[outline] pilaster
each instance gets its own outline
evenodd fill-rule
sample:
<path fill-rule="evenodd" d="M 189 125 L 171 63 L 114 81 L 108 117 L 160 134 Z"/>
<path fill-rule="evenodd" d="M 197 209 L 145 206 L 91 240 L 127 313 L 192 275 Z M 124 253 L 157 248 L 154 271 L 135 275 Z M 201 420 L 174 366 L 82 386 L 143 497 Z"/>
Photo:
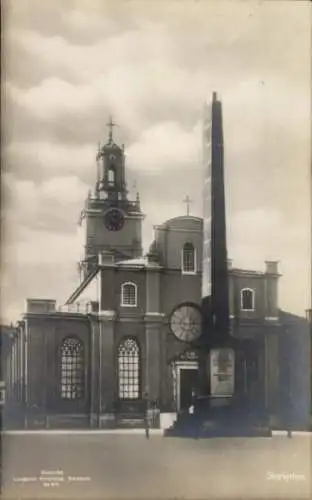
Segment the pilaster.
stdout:
<path fill-rule="evenodd" d="M 266 270 L 265 272 L 266 276 L 265 281 L 266 301 L 266 307 L 265 316 L 270 319 L 274 319 L 278 318 L 278 280 L 279 276 L 278 269 L 278 263 L 274 261 L 266 261 Z"/>
<path fill-rule="evenodd" d="M 149 400 L 159 400 L 161 389 L 160 385 L 161 381 L 161 336 L 163 325 L 163 319 L 164 315 L 160 313 L 146 313 L 145 318 L 146 346 L 146 364 L 145 368 L 146 372 L 146 389 L 148 393 Z"/>
<path fill-rule="evenodd" d="M 229 279 L 228 277 L 229 283 L 229 313 L 231 318 L 233 318 L 235 315 L 235 302 L 234 283 L 234 276 L 229 273 Z"/>
<path fill-rule="evenodd" d="M 279 409 L 279 366 L 278 361 L 279 357 L 278 348 L 279 350 L 278 339 L 278 334 L 274 330 L 270 330 L 266 333 L 265 340 L 265 404 L 267 412 L 269 415 L 272 423 L 276 420 Z"/>
<path fill-rule="evenodd" d="M 146 308 L 147 314 L 152 313 L 157 313 L 161 310 L 160 299 L 160 270 L 159 266 L 155 263 L 155 267 L 151 267 L 151 263 L 150 266 L 147 270 L 146 277 Z"/>
<path fill-rule="evenodd" d="M 115 363 L 114 340 L 114 327 L 116 315 L 114 311 L 101 311 L 99 314 L 99 400 L 100 422 L 100 426 L 105 427 L 110 426 L 114 417 L 115 389 Z"/>
<path fill-rule="evenodd" d="M 100 363 L 100 328 L 99 321 L 97 316 L 93 316 L 90 318 L 91 328 L 91 347 L 90 358 L 91 362 L 90 387 L 90 424 L 91 428 L 95 428 L 99 426 L 100 400 L 100 392 L 99 390 L 101 373 L 99 369 Z"/>

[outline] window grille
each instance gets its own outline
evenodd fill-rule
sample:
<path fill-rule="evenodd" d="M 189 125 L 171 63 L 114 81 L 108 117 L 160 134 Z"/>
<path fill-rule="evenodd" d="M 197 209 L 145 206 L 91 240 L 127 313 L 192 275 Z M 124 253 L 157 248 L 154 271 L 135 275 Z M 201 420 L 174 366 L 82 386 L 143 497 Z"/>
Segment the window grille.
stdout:
<path fill-rule="evenodd" d="M 190 243 L 186 243 L 183 248 L 182 257 L 182 271 L 185 273 L 195 273 L 196 271 L 195 256 L 195 251 L 194 246 Z"/>
<path fill-rule="evenodd" d="M 138 399 L 140 395 L 140 349 L 136 340 L 132 338 L 127 338 L 119 344 L 118 353 L 118 393 L 119 399 Z"/>
<path fill-rule="evenodd" d="M 254 308 L 254 291 L 250 289 L 243 289 L 241 292 L 241 306 L 242 310 L 253 310 Z"/>
<path fill-rule="evenodd" d="M 115 171 L 114 167 L 111 167 L 108 171 L 108 182 L 110 186 L 113 186 L 115 183 Z"/>
<path fill-rule="evenodd" d="M 62 342 L 61 349 L 61 398 L 65 400 L 72 400 L 81 399 L 84 395 L 84 374 L 85 370 L 84 361 L 84 348 L 82 343 L 78 339 L 71 337 L 72 338 L 67 338 Z"/>
<path fill-rule="evenodd" d="M 135 307 L 137 304 L 137 288 L 135 284 L 131 283 L 125 283 L 122 285 L 121 294 L 121 305 L 124 306 L 130 306 Z"/>

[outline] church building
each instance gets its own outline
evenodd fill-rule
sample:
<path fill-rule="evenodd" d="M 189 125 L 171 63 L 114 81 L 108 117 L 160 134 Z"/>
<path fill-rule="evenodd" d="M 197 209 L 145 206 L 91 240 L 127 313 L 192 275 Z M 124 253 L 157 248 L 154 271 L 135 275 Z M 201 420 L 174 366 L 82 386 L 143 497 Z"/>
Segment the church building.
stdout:
<path fill-rule="evenodd" d="M 129 199 L 127 188 L 125 150 L 114 141 L 112 120 L 106 144 L 100 146 L 96 157 L 97 179 L 94 189 L 88 196 L 81 214 L 81 223 L 85 230 L 84 260 L 81 264 L 81 282 L 63 306 L 57 307 L 56 300 L 28 299 L 25 313 L 11 337 L 10 359 L 2 366 L 6 384 L 6 408 L 4 418 L 6 427 L 25 428 L 111 428 L 142 425 L 147 401 L 154 428 L 169 428 L 180 413 L 189 411 L 198 374 L 198 349 L 195 344 L 201 333 L 201 293 L 203 250 L 203 219 L 187 214 L 162 222 L 154 228 L 154 238 L 147 253 L 143 255 L 142 228 L 144 218 L 139 195 L 133 200 Z M 263 272 L 237 269 L 228 260 L 230 329 L 233 336 L 241 340 L 235 363 L 235 396 L 246 410 L 269 415 L 272 421 L 278 421 L 280 414 L 279 398 L 278 339 L 282 329 L 278 301 L 279 270 L 277 262 L 265 262 Z"/>

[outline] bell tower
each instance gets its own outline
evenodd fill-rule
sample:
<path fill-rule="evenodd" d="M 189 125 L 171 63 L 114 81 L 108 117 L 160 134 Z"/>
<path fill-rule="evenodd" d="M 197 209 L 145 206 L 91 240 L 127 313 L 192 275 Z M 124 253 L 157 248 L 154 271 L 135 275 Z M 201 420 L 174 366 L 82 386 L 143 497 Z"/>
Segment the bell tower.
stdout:
<path fill-rule="evenodd" d="M 94 191 L 89 193 L 85 206 L 81 213 L 81 222 L 85 227 L 85 249 L 81 265 L 84 275 L 89 274 L 97 264 L 99 259 L 99 254 L 110 254 L 115 261 L 129 259 L 142 256 L 142 241 L 141 228 L 144 215 L 141 210 L 139 192 L 134 200 L 129 200 L 126 179 L 126 166 L 124 146 L 120 146 L 114 141 L 113 130 L 116 125 L 110 116 L 108 124 L 108 140 L 103 144 L 99 144 L 96 159 L 97 172 Z"/>
<path fill-rule="evenodd" d="M 113 140 L 113 127 L 116 126 L 111 117 L 107 125 L 109 129 L 108 142 L 102 146 L 100 144 L 97 156 L 98 170 L 98 177 L 97 188 L 98 192 L 106 193 L 108 199 L 112 201 L 115 200 L 126 200 L 127 198 L 126 182 L 125 177 L 125 160 L 124 149 L 119 147 Z"/>

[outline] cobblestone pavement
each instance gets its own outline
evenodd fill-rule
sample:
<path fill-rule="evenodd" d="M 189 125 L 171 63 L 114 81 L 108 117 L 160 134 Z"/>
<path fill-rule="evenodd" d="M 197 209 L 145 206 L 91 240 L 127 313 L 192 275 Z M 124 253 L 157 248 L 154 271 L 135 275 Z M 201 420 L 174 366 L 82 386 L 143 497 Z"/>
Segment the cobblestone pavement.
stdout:
<path fill-rule="evenodd" d="M 2 499 L 13 498 L 64 498 L 143 499 L 182 498 L 186 499 L 233 498 L 259 499 L 278 498 L 311 498 L 312 442 L 311 436 L 295 436 L 291 439 L 284 436 L 276 436 L 272 438 L 245 438 L 193 440 L 152 435 L 149 440 L 138 434 L 97 434 L 84 435 L 74 434 L 47 434 L 29 435 L 2 435 L 2 465 L 3 469 L 2 484 Z"/>

